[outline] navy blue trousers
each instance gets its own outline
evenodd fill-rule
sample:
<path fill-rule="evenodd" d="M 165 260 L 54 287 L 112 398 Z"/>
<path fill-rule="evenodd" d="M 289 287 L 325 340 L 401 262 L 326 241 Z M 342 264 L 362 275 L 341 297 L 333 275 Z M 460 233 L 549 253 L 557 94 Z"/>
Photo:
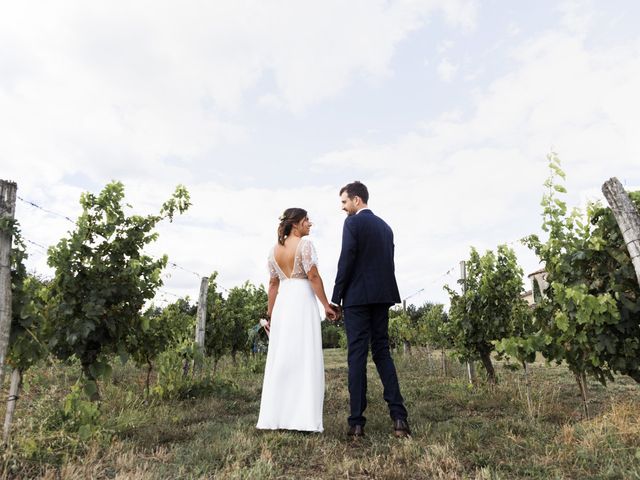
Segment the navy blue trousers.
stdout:
<path fill-rule="evenodd" d="M 366 420 L 363 414 L 367 405 L 367 361 L 369 344 L 371 344 L 372 357 L 383 385 L 383 396 L 388 405 L 391 418 L 406 420 L 408 415 L 401 395 L 395 366 L 389 350 L 388 319 L 389 304 L 371 304 L 347 307 L 343 311 L 348 344 L 348 384 L 350 396 L 350 414 L 348 421 L 350 426 L 359 425 L 365 426 Z"/>

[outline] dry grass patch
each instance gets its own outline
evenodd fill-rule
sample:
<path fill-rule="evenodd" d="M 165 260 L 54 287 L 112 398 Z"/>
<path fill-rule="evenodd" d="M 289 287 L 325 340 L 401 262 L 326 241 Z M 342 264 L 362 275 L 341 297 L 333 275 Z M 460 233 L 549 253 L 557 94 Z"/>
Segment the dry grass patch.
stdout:
<path fill-rule="evenodd" d="M 160 447 L 153 452 L 138 452 L 125 443 L 114 441 L 107 450 L 94 446 L 87 451 L 79 463 L 76 459 L 72 459 L 59 467 L 47 467 L 41 474 L 42 480 L 83 480 L 90 479 L 141 480 L 148 480 L 157 478 L 153 470 L 152 465 L 160 463 L 168 463 L 171 456 L 166 448 Z"/>

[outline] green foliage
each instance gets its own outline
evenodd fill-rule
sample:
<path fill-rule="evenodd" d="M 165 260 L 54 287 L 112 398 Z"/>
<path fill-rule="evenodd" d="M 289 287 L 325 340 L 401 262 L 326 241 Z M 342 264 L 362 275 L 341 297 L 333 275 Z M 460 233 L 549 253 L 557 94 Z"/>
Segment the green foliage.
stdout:
<path fill-rule="evenodd" d="M 8 364 L 24 372 L 42 358 L 46 353 L 46 349 L 42 341 L 42 329 L 44 321 L 46 289 L 46 283 L 38 277 L 28 274 L 24 263 L 28 255 L 16 221 L 11 224 L 13 239 L 11 254 L 12 319 L 7 360 Z"/>
<path fill-rule="evenodd" d="M 163 309 L 153 306 L 149 307 L 142 316 L 142 330 L 134 333 L 127 338 L 127 351 L 139 366 L 144 366 L 153 362 L 161 352 L 179 345 L 190 340 L 194 336 L 196 307 L 188 302 L 190 298 L 186 297 L 168 305 Z"/>
<path fill-rule="evenodd" d="M 441 312 L 444 306 L 430 302 L 426 302 L 418 307 L 412 304 L 408 305 L 405 309 L 394 309 L 390 310 L 389 319 L 389 332 L 390 344 L 392 348 L 397 348 L 401 345 L 412 346 L 410 345 L 425 346 L 433 343 L 430 336 L 435 325 L 425 325 L 425 319 L 430 312 L 435 308 L 439 307 Z"/>
<path fill-rule="evenodd" d="M 107 185 L 99 195 L 84 193 L 80 200 L 83 212 L 77 221 L 75 229 L 55 246 L 50 248 L 48 263 L 56 272 L 50 287 L 46 333 L 50 349 L 62 360 L 76 356 L 81 362 L 85 377 L 91 381 L 110 372 L 108 360 L 110 354 L 124 354 L 127 349 L 127 341 L 145 330 L 141 310 L 145 302 L 154 297 L 156 290 L 162 283 L 160 275 L 167 262 L 166 256 L 157 260 L 143 253 L 143 248 L 158 238 L 153 228 L 164 218 L 171 220 L 176 212 L 183 213 L 190 206 L 188 193 L 181 185 L 164 205 L 158 215 L 126 215 L 124 209 L 124 186 L 118 181 Z"/>
<path fill-rule="evenodd" d="M 587 373 L 604 383 L 616 373 L 628 375 L 640 383 L 640 291 L 632 264 L 622 236 L 611 210 L 597 203 L 589 203 L 585 214 L 576 209 L 568 214 L 566 203 L 557 197 L 567 191 L 558 181 L 565 178 L 556 155 L 552 153 L 549 157 L 550 176 L 545 183 L 547 191 L 543 197 L 543 230 L 550 235 L 545 243 L 533 234 L 525 241 L 545 263 L 549 285 L 535 311 L 538 340 L 542 352 L 548 360 L 565 361 L 576 375 Z M 640 192 L 632 192 L 630 196 L 635 205 L 640 208 Z"/>
<path fill-rule="evenodd" d="M 444 305 L 440 304 L 433 304 L 431 308 L 424 313 L 421 318 L 420 325 L 419 336 L 425 344 L 433 345 L 438 348 L 452 348 L 453 344 L 451 334 L 449 330 L 449 320 L 448 315 L 444 310 Z"/>
<path fill-rule="evenodd" d="M 216 280 L 218 275 L 218 271 L 214 271 L 209 277 L 208 291 L 207 296 L 207 316 L 205 328 L 205 348 L 208 355 L 212 356 L 216 365 L 221 357 L 230 351 L 232 325 L 232 319 L 224 314 L 225 300 L 222 295 L 217 289 L 218 288 Z"/>
<path fill-rule="evenodd" d="M 536 335 L 536 326 L 534 322 L 533 309 L 524 301 L 517 304 L 513 312 L 513 325 L 514 329 L 511 336 L 494 342 L 496 349 L 500 356 L 506 357 L 507 362 L 510 358 L 514 358 L 518 360 L 518 366 L 510 364 L 508 365 L 514 369 L 521 365 L 534 362 L 537 354 L 543 348 L 544 340 L 542 336 Z M 539 282 L 534 278 L 534 292 Z M 539 298 L 542 298 L 540 293 Z"/>
<path fill-rule="evenodd" d="M 178 400 L 193 399 L 201 397 L 216 395 L 223 397 L 231 397 L 239 391 L 238 385 L 232 380 L 215 377 L 208 375 L 193 380 L 189 383 L 185 383 L 183 387 L 178 391 L 176 397 Z M 264 371 L 264 364 L 262 364 L 262 372 Z M 262 373 L 255 371 L 254 373 Z"/>
<path fill-rule="evenodd" d="M 347 349 L 348 347 L 348 341 L 345 328 L 341 328 L 340 331 L 339 345 L 338 346 L 343 349 Z"/>
<path fill-rule="evenodd" d="M 267 294 L 263 286 L 256 287 L 248 281 L 240 287 L 235 287 L 230 290 L 221 312 L 222 324 L 226 331 L 226 346 L 234 357 L 237 352 L 248 353 L 251 351 L 252 345 L 249 339 L 248 331 L 258 323 L 260 318 L 263 317 L 267 307 Z"/>
<path fill-rule="evenodd" d="M 87 400 L 82 388 L 78 383 L 71 388 L 71 392 L 65 397 L 63 409 L 65 430 L 78 434 L 80 441 L 86 442 L 97 435 L 101 433 L 101 424 L 100 420 L 101 416 L 99 408 L 96 403 Z"/>
<path fill-rule="evenodd" d="M 159 354 L 167 350 L 189 342 L 194 335 L 196 307 L 191 305 L 187 296 L 183 299 L 178 299 L 175 303 L 168 305 L 163 309 L 153 306 L 147 309 L 142 316 L 142 329 L 127 337 L 127 352 L 139 366 L 147 367 L 146 391 L 149 395 L 151 372 L 153 365 Z"/>
<path fill-rule="evenodd" d="M 185 341 L 176 347 L 166 350 L 159 355 L 157 361 L 157 367 L 158 373 L 156 385 L 152 388 L 152 394 L 159 398 L 183 398 L 185 394 L 194 386 L 194 379 L 186 374 L 185 364 L 187 367 L 193 362 L 200 364 L 203 362 L 202 353 L 193 341 Z"/>
<path fill-rule="evenodd" d="M 516 318 L 524 307 L 524 301 L 520 296 L 523 290 L 522 277 L 523 273 L 517 262 L 514 251 L 504 245 L 499 245 L 496 253 L 488 250 L 482 257 L 473 247 L 467 265 L 467 274 L 466 287 L 461 295 L 446 285 L 451 300 L 449 330 L 454 347 L 454 352 L 461 360 L 482 360 L 490 380 L 495 381 L 490 355 L 494 348 L 494 342 L 513 335 L 516 329 Z"/>
<path fill-rule="evenodd" d="M 257 373 L 259 374 L 263 374 L 265 370 L 266 362 L 266 355 L 254 355 L 245 358 L 243 362 L 241 362 L 240 367 L 237 371 L 248 372 L 253 374 Z"/>
<path fill-rule="evenodd" d="M 526 307 L 515 312 L 514 316 L 515 324 L 515 328 L 512 336 L 494 342 L 497 352 L 508 360 L 513 357 L 518 360 L 519 364 L 530 363 L 534 362 L 536 357 L 537 352 L 543 351 L 546 345 L 547 339 L 542 335 L 538 335 L 535 331 L 536 325 L 533 319 L 532 311 Z"/>
<path fill-rule="evenodd" d="M 539 282 L 535 277 L 533 280 L 533 287 L 532 291 L 533 299 L 534 303 L 539 303 L 542 299 L 542 294 Z"/>
<path fill-rule="evenodd" d="M 412 304 L 406 305 L 406 313 L 411 319 L 412 324 L 417 325 L 421 322 L 426 313 L 430 311 L 434 307 L 434 303 L 428 301 L 419 306 Z"/>
<path fill-rule="evenodd" d="M 7 216 L 2 216 L 0 219 L 0 232 L 6 233 L 10 233 L 11 235 L 16 236 L 19 232 L 19 226 L 18 222 L 15 218 L 11 218 Z"/>
<path fill-rule="evenodd" d="M 341 345 L 342 336 L 347 334 L 344 331 L 344 325 L 342 322 L 338 322 L 334 323 L 329 321 L 324 321 L 321 323 L 322 341 L 322 348 L 339 348 Z"/>
<path fill-rule="evenodd" d="M 390 311 L 389 320 L 389 339 L 391 348 L 398 348 L 406 342 L 410 345 L 415 343 L 418 336 L 418 332 L 409 314 L 400 309 Z"/>

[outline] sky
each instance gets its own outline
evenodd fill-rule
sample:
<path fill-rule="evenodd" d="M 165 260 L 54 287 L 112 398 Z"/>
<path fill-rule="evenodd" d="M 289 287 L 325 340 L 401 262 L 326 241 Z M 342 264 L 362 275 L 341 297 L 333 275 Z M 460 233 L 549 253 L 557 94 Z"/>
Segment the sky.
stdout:
<path fill-rule="evenodd" d="M 568 204 L 579 207 L 602 198 L 600 185 L 614 175 L 629 189 L 640 189 L 640 54 L 640 3 L 633 1 L 386 0 L 320 1 L 75 1 L 42 2 L 27 0 L 6 5 L 0 18 L 0 177 L 18 183 L 17 217 L 29 246 L 29 270 L 51 276 L 44 247 L 57 243 L 74 226 L 61 216 L 78 217 L 81 192 L 98 192 L 111 180 L 123 181 L 132 213 L 156 213 L 178 183 L 188 188 L 194 205 L 182 216 L 159 227 L 160 239 L 147 250 L 154 255 L 165 254 L 180 268 L 168 266 L 158 301 L 174 301 L 177 294 L 197 299 L 200 277 L 218 271 L 218 284 L 227 289 L 247 282 L 268 283 L 267 254 L 275 242 L 278 217 L 287 207 L 305 207 L 313 224 L 311 235 L 319 254 L 319 270 L 329 295 L 333 287 L 344 219 L 338 193 L 344 184 L 360 179 L 370 190 L 369 207 L 395 230 L 396 274 L 402 299 L 417 305 L 427 301 L 447 302 L 443 284 L 456 285 L 460 261 L 468 257 L 471 245 L 483 252 L 505 242 L 515 249 L 525 275 L 541 267 L 534 255 L 516 241 L 527 234 L 540 233 L 543 183 L 548 174 L 547 154 L 557 152 L 567 175 Z"/>

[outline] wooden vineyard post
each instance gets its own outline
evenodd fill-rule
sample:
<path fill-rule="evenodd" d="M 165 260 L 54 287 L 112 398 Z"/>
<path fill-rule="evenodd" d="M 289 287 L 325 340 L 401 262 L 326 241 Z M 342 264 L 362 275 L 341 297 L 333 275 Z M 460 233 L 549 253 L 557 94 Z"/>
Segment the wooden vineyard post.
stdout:
<path fill-rule="evenodd" d="M 443 374 L 443 376 L 447 376 L 447 369 L 446 354 L 445 349 L 446 348 L 442 347 L 441 352 L 441 366 Z"/>
<path fill-rule="evenodd" d="M 195 342 L 201 356 L 203 357 L 205 353 L 205 341 L 206 319 L 207 303 L 208 281 L 208 277 L 202 277 L 201 282 L 196 317 Z M 198 361 L 194 358 L 194 370 L 200 366 Z"/>
<path fill-rule="evenodd" d="M 523 367 L 525 383 L 525 387 L 528 411 L 530 416 L 533 417 L 533 411 L 532 407 L 530 381 L 528 367 L 526 360 L 522 362 Z"/>
<path fill-rule="evenodd" d="M 195 342 L 200 349 L 204 354 L 205 344 L 206 314 L 207 304 L 208 277 L 202 277 L 201 283 L 196 318 L 197 316 L 195 338 Z"/>
<path fill-rule="evenodd" d="M 473 361 L 467 361 L 466 363 L 467 369 L 467 373 L 469 382 L 473 387 L 475 384 L 475 366 Z M 467 279 L 466 270 L 466 262 L 461 260 L 460 265 L 460 279 L 462 284 L 462 288 L 463 296 L 466 292 L 466 277 Z"/>
<path fill-rule="evenodd" d="M 0 180 L 0 227 L 0 270 L 0 387 L 4 382 L 4 376 L 6 356 L 8 351 L 8 347 L 11 325 L 12 316 L 11 281 L 11 269 L 10 265 L 12 236 L 11 226 L 15 216 L 15 208 L 17 187 L 16 183 L 4 180 Z"/>
<path fill-rule="evenodd" d="M 640 286 L 640 215 L 620 182 L 617 178 L 613 177 L 604 183 L 602 187 L 603 193 L 611 208 L 617 223 L 621 231 L 635 270 L 638 283 Z"/>
<path fill-rule="evenodd" d="M 474 386 L 475 384 L 475 365 L 473 361 L 467 361 L 467 370 L 468 378 L 470 385 Z"/>
<path fill-rule="evenodd" d="M 411 346 L 409 342 L 405 340 L 403 340 L 403 355 L 408 354 L 406 353 L 411 354 Z M 403 307 L 403 314 L 406 315 L 406 298 L 402 301 Z"/>
<path fill-rule="evenodd" d="M 588 387 L 586 373 L 582 372 L 583 373 L 575 373 L 575 377 L 581 393 L 581 398 L 582 398 L 585 417 L 588 421 L 590 418 L 590 412 L 588 404 Z"/>
<path fill-rule="evenodd" d="M 191 363 L 193 364 L 192 375 L 200 365 L 199 364 L 199 358 L 203 357 L 205 353 L 205 341 L 206 319 L 206 309 L 208 285 L 208 277 L 202 277 L 201 282 L 196 316 L 195 337 L 195 345 L 198 351 L 192 363 L 187 359 L 184 360 L 183 365 L 183 378 L 188 375 Z"/>
<path fill-rule="evenodd" d="M 16 406 L 17 401 L 19 397 L 19 393 L 21 382 L 21 372 L 18 368 L 14 368 L 11 377 L 11 384 L 7 403 L 3 433 L 3 441 L 4 445 L 7 445 L 11 426 Z"/>
<path fill-rule="evenodd" d="M 426 354 L 427 360 L 427 369 L 429 372 L 432 368 L 432 365 L 431 350 L 428 342 L 427 344 L 426 342 L 425 347 Z"/>

